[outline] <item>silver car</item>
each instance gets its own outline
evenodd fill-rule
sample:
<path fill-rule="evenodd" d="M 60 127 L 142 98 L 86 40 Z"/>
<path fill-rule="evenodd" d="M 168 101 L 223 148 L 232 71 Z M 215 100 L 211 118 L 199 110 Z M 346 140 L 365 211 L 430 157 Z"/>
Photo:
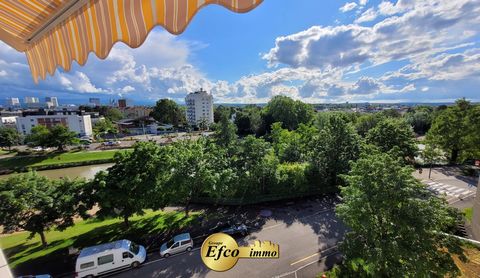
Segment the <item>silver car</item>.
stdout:
<path fill-rule="evenodd" d="M 160 254 L 161 256 L 166 258 L 170 256 L 171 255 L 186 251 L 188 252 L 192 250 L 193 246 L 193 241 L 189 233 L 185 233 L 174 236 L 171 240 L 167 242 L 162 244 L 160 250 Z"/>

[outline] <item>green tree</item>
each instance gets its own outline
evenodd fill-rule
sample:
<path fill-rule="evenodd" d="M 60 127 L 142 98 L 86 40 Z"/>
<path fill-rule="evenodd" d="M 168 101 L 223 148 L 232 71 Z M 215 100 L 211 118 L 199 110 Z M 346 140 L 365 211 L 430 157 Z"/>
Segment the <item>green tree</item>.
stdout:
<path fill-rule="evenodd" d="M 403 158 L 413 158 L 417 151 L 417 147 L 411 126 L 403 119 L 398 119 L 386 118 L 380 122 L 372 129 L 367 134 L 366 139 L 367 143 L 377 146 L 381 151 L 386 152 L 394 151 Z"/>
<path fill-rule="evenodd" d="M 255 197 L 261 194 L 269 194 L 269 187 L 275 184 L 275 174 L 276 168 L 279 162 L 270 144 L 261 138 L 256 138 L 255 136 L 249 135 L 240 141 L 235 158 L 234 166 L 238 174 L 238 193 L 240 197 L 253 196 Z"/>
<path fill-rule="evenodd" d="M 356 120 L 355 127 L 358 133 L 363 137 L 365 137 L 369 131 L 375 127 L 378 123 L 378 122 L 382 120 L 382 116 L 378 114 L 364 114 L 359 116 Z"/>
<path fill-rule="evenodd" d="M 406 114 L 405 117 L 407 121 L 412 127 L 414 131 L 418 134 L 424 135 L 430 129 L 432 122 L 433 109 L 431 107 L 425 106 L 419 106 L 421 107 L 417 107 L 412 111 Z"/>
<path fill-rule="evenodd" d="M 55 147 L 60 151 L 64 150 L 65 146 L 71 145 L 78 144 L 79 140 L 76 133 L 72 131 L 69 130 L 66 126 L 62 125 L 56 125 L 51 128 L 50 129 L 48 133 L 48 141 L 46 146 L 51 147 Z"/>
<path fill-rule="evenodd" d="M 277 122 L 272 124 L 271 136 L 274 150 L 281 162 L 297 162 L 301 161 L 302 157 L 302 148 L 300 140 L 300 134 L 294 131 L 290 131 L 282 128 L 282 123 Z"/>
<path fill-rule="evenodd" d="M 477 105 L 471 109 L 468 115 L 467 120 L 467 127 L 469 131 L 465 139 L 466 149 L 464 155 L 463 153 L 463 158 L 467 159 L 468 158 L 480 158 L 480 105 Z"/>
<path fill-rule="evenodd" d="M 33 127 L 30 134 L 26 136 L 25 140 L 28 145 L 35 146 L 39 146 L 43 148 L 49 146 L 50 142 L 49 143 L 50 137 L 50 132 L 47 127 L 40 125 L 36 125 L 38 126 Z"/>
<path fill-rule="evenodd" d="M 264 129 L 261 114 L 261 108 L 255 105 L 248 105 L 243 108 L 235 113 L 235 125 L 237 126 L 238 134 L 241 135 L 255 134 L 259 135 L 263 132 L 262 129 Z"/>
<path fill-rule="evenodd" d="M 11 150 L 11 147 L 19 144 L 21 140 L 21 136 L 16 129 L 7 127 L 0 127 L 0 146 L 3 147 L 8 147 L 9 150 Z"/>
<path fill-rule="evenodd" d="M 169 179 L 169 169 L 170 157 L 168 152 L 168 148 L 162 147 L 150 142 L 141 142 L 136 144 L 132 152 L 117 152 L 114 157 L 114 165 L 108 169 L 108 172 L 103 171 L 96 174 L 90 185 L 95 200 L 101 208 L 97 214 L 101 217 L 118 217 L 122 218 L 126 227 L 129 227 L 129 218 L 135 214 L 144 215 L 144 209 L 158 209 L 164 207 L 168 201 L 168 192 L 165 191 L 165 181 Z"/>
<path fill-rule="evenodd" d="M 434 164 L 439 162 L 444 156 L 443 152 L 433 143 L 427 141 L 425 147 L 425 148 L 421 153 L 421 157 L 424 162 L 425 163 L 429 165 L 429 173 L 428 177 L 430 180 L 431 176 L 431 173 L 433 165 Z"/>
<path fill-rule="evenodd" d="M 313 108 L 311 105 L 302 102 L 298 100 L 296 101 L 286 96 L 276 96 L 272 98 L 264 109 L 264 119 L 268 129 L 272 123 L 277 122 L 283 122 L 283 127 L 292 130 L 296 129 L 301 123 L 309 123 L 313 118 L 314 113 Z"/>
<path fill-rule="evenodd" d="M 221 119 L 223 114 L 226 113 L 227 113 L 229 118 L 234 114 L 235 110 L 233 107 L 232 107 L 220 105 L 216 107 L 214 107 L 214 123 L 216 123 L 220 122 Z"/>
<path fill-rule="evenodd" d="M 188 216 L 190 204 L 194 197 L 200 196 L 204 193 L 208 192 L 212 192 L 220 178 L 216 171 L 219 170 L 214 167 L 216 158 L 210 148 L 214 148 L 214 146 L 210 145 L 204 140 L 190 141 L 186 140 L 177 142 L 172 145 L 174 159 L 172 160 L 171 177 L 168 182 L 171 188 L 169 191 L 173 193 L 172 198 L 185 204 L 185 214 Z"/>
<path fill-rule="evenodd" d="M 153 110 L 150 115 L 152 117 L 157 121 L 163 124 L 171 124 L 177 127 L 185 123 L 186 121 L 185 114 L 180 107 L 175 101 L 168 99 L 162 99 L 157 101 L 155 106 Z"/>
<path fill-rule="evenodd" d="M 427 134 L 427 139 L 441 147 L 445 152 L 449 153 L 449 159 L 450 163 L 456 163 L 459 159 L 460 153 L 468 148 L 467 139 L 471 128 L 468 123 L 468 117 L 471 112 L 472 107 L 470 103 L 464 99 L 461 99 L 456 101 L 455 105 L 443 110 L 439 111 L 437 117 L 433 120 L 431 128 Z"/>
<path fill-rule="evenodd" d="M 339 175 L 347 173 L 350 168 L 349 162 L 354 161 L 358 158 L 360 151 L 360 138 L 350 123 L 347 123 L 345 119 L 338 115 L 332 114 L 327 120 L 324 126 L 320 131 L 313 139 L 310 143 L 311 149 L 310 158 L 311 166 L 313 167 L 314 175 L 318 175 L 317 180 L 323 184 L 330 186 L 338 186 L 341 182 Z"/>
<path fill-rule="evenodd" d="M 117 126 L 113 124 L 110 120 L 106 119 L 96 122 L 93 128 L 93 131 L 94 135 L 96 138 L 101 137 L 108 134 L 118 134 L 118 130 Z"/>
<path fill-rule="evenodd" d="M 111 121 L 111 122 L 115 122 L 120 120 L 124 118 L 124 116 L 122 112 L 119 109 L 111 107 L 108 107 L 104 113 L 105 118 Z"/>
<path fill-rule="evenodd" d="M 403 167 L 400 159 L 395 159 L 386 153 L 376 153 L 366 155 L 353 164 L 351 172 L 344 177 L 348 184 L 340 190 L 344 201 L 335 208 L 338 215 L 349 228 L 344 241 L 341 246 L 345 259 L 340 269 L 341 277 L 445 277 L 448 273 L 450 278 L 458 275 L 458 270 L 450 254 L 462 254 L 462 250 L 458 241 L 439 232 L 443 231 L 455 221 L 457 215 L 448 209 L 444 201 L 431 195 L 424 185 L 412 176 L 413 169 L 409 167 Z"/>
<path fill-rule="evenodd" d="M 84 180 L 50 180 L 47 178 L 39 175 L 35 172 L 15 175 L 0 181 L 0 223 L 6 231 L 14 231 L 19 229 L 23 229 L 30 232 L 32 238 L 35 234 L 39 234 L 44 248 L 47 246 L 47 241 L 45 236 L 45 232 L 54 227 L 59 230 L 63 230 L 68 227 L 74 224 L 73 220 L 76 215 L 86 216 L 86 207 L 80 204 L 79 199 L 84 184 Z"/>
<path fill-rule="evenodd" d="M 224 112 L 221 116 L 219 123 L 218 123 L 216 128 L 215 135 L 217 143 L 221 146 L 226 147 L 230 146 L 232 143 L 236 141 L 237 137 L 236 131 L 237 131 L 235 124 L 230 121 L 228 113 Z"/>

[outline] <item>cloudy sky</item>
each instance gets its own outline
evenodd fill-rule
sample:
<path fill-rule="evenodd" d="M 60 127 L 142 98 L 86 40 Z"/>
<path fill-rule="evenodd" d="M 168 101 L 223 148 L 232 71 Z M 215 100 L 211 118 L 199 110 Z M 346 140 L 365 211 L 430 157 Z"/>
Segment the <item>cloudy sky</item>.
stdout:
<path fill-rule="evenodd" d="M 91 54 L 85 67 L 75 65 L 70 72 L 59 71 L 34 85 L 24 54 L 16 52 L 0 41 L 0 98 L 32 96 L 58 96 L 62 102 L 86 102 L 88 97 L 100 96 L 104 99 L 125 97 L 137 104 L 152 103 L 160 98 L 170 98 L 182 103 L 185 94 L 202 87 L 212 93 L 217 103 L 263 103 L 273 96 L 281 94 L 313 103 L 337 102 L 444 102 L 463 97 L 476 101 L 480 101 L 480 0 L 403 0 L 393 1 L 353 0 L 349 1 L 327 0 L 265 0 L 258 8 L 246 14 L 235 14 L 219 6 L 209 6 L 201 10 L 183 34 L 175 37 L 157 26 L 142 46 L 133 50 L 120 43 L 115 45 L 108 58 L 103 61 Z"/>

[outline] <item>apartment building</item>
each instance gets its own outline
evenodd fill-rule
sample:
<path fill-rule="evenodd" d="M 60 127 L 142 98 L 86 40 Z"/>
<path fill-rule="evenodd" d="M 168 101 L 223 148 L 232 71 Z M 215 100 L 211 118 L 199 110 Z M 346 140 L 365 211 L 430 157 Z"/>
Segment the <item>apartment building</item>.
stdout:
<path fill-rule="evenodd" d="M 42 125 L 48 128 L 55 126 L 60 124 L 66 126 L 70 130 L 75 132 L 81 136 L 92 136 L 93 133 L 92 129 L 92 125 L 90 115 L 64 114 L 57 114 L 53 115 L 29 115 L 22 117 L 18 117 L 16 121 L 16 126 L 18 131 L 22 134 L 26 135 L 30 134 L 32 128 L 38 125 Z"/>
<path fill-rule="evenodd" d="M 207 124 L 210 124 L 214 122 L 213 103 L 213 96 L 202 89 L 199 90 L 199 91 L 188 94 L 185 101 L 187 107 L 186 112 L 186 116 L 188 124 L 194 126 L 199 124 L 203 122 Z"/>

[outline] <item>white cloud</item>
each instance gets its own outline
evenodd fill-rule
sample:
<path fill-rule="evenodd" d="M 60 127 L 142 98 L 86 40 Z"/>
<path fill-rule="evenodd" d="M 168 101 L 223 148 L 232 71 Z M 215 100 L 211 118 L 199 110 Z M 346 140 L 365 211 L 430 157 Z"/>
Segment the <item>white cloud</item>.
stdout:
<path fill-rule="evenodd" d="M 98 93 L 105 92 L 105 90 L 98 88 L 92 84 L 89 78 L 84 72 L 77 71 L 72 74 L 62 73 L 58 73 L 57 76 L 59 82 L 66 90 L 73 91 L 83 93 Z"/>
<path fill-rule="evenodd" d="M 365 6 L 367 4 L 368 0 L 359 0 L 359 4 L 362 6 Z"/>
<path fill-rule="evenodd" d="M 355 23 L 360 23 L 372 21 L 376 19 L 377 18 L 377 14 L 374 8 L 370 8 L 363 13 L 361 15 L 358 19 L 355 20 Z"/>
<path fill-rule="evenodd" d="M 122 94 L 123 93 L 128 93 L 136 90 L 135 89 L 135 88 L 129 85 L 126 86 L 121 89 Z"/>
<path fill-rule="evenodd" d="M 353 2 L 348 2 L 350 3 L 347 3 L 339 9 L 340 11 L 344 13 L 352 10 L 356 7 L 357 7 L 357 3 Z"/>
<path fill-rule="evenodd" d="M 319 26 L 314 26 L 304 31 L 294 34 L 276 38 L 275 47 L 262 57 L 272 66 L 283 64 L 294 67 L 314 67 L 318 68 L 339 67 L 349 69 L 364 64 L 376 65 L 394 60 L 411 59 L 416 59 L 420 56 L 429 56 L 459 44 L 479 33 L 477 26 L 480 22 L 480 2 L 473 4 L 465 0 L 445 2 L 431 6 L 424 5 L 418 6 L 400 16 L 389 17 L 370 27 L 366 27 L 355 24 L 323 27 Z M 470 36 L 464 36 L 466 31 Z"/>

